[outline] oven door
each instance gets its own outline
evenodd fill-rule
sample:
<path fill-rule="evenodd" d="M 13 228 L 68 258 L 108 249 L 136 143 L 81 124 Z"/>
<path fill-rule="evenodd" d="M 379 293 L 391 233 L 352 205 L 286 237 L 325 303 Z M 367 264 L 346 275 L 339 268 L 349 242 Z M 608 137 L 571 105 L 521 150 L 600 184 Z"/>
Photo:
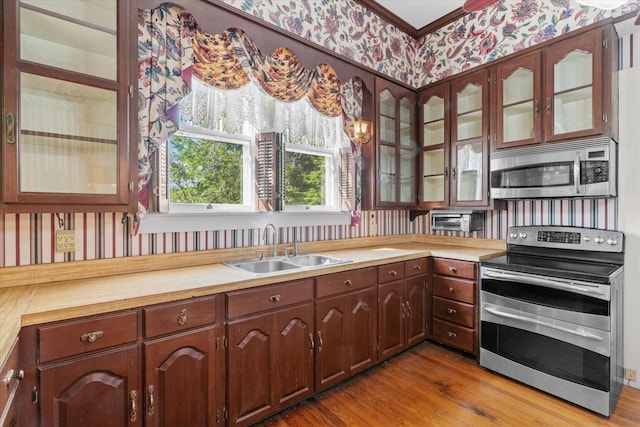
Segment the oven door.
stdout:
<path fill-rule="evenodd" d="M 480 361 L 481 365 L 543 389 L 536 381 L 539 372 L 544 378 L 552 378 L 564 385 L 566 394 L 574 393 L 566 385 L 573 384 L 608 393 L 610 386 L 611 329 L 609 311 L 609 301 L 594 297 L 579 294 L 560 288 L 532 284 L 521 278 L 513 282 L 504 278 L 495 278 L 496 274 L 488 275 L 484 266 L 481 277 L 480 312 Z"/>

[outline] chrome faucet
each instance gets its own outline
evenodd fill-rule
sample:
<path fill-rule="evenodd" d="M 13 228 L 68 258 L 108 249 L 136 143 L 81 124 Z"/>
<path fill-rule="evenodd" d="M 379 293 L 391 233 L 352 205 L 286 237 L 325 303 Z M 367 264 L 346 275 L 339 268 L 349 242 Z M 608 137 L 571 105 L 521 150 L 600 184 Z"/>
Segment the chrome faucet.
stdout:
<path fill-rule="evenodd" d="M 275 227 L 272 223 L 268 223 L 267 225 L 266 223 L 263 233 L 263 239 L 265 246 L 267 243 L 267 229 L 271 229 L 273 233 L 273 252 L 272 256 L 277 256 L 277 232 Z"/>

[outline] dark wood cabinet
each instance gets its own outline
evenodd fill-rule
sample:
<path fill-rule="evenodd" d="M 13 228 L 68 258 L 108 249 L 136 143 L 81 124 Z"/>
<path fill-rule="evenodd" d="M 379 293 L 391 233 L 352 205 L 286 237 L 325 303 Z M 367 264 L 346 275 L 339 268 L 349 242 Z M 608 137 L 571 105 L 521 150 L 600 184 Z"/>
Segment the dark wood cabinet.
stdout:
<path fill-rule="evenodd" d="M 135 211 L 137 200 L 133 182 L 137 167 L 135 146 L 136 136 L 136 98 L 130 94 L 136 87 L 135 57 L 136 33 L 135 7 L 129 0 L 108 0 L 98 5 L 86 4 L 81 8 L 67 8 L 63 2 L 41 2 L 37 4 L 8 0 L 2 2 L 2 49 L 3 55 L 2 88 L 2 202 L 0 209 L 11 212 Z"/>
<path fill-rule="evenodd" d="M 376 330 L 377 320 L 376 297 L 376 268 L 368 268 L 323 276 L 316 278 L 315 326 L 316 330 L 315 352 L 316 356 L 315 379 L 316 389 L 321 390 L 339 382 L 373 365 L 377 361 L 376 352 L 377 335 Z"/>
<path fill-rule="evenodd" d="M 478 318 L 478 263 L 473 262 L 440 258 L 435 258 L 433 262 L 433 287 L 432 291 L 433 329 L 432 338 L 437 341 L 468 352 L 477 356 L 479 351 Z"/>
<path fill-rule="evenodd" d="M 365 191 L 375 196 L 371 201 L 365 196 L 363 203 L 364 209 L 383 208 L 402 208 L 415 207 L 417 203 L 417 145 L 415 119 L 416 109 L 416 95 L 414 91 L 383 79 L 376 77 L 375 82 L 375 89 L 376 133 L 371 145 L 363 148 L 363 153 L 366 162 L 364 179 Z"/>
<path fill-rule="evenodd" d="M 603 26 L 577 34 L 527 54 L 508 59 L 492 68 L 493 99 L 491 103 L 493 110 L 492 138 L 494 149 L 504 149 L 525 145 L 555 142 L 600 135 L 616 136 L 616 119 L 615 115 L 616 89 L 612 73 L 617 61 L 617 41 L 610 26 Z"/>
<path fill-rule="evenodd" d="M 228 353 L 228 397 L 229 425 L 249 425 L 314 393 L 314 373 L 313 284 L 313 280 L 304 280 L 227 294 L 227 313 L 242 313 L 243 317 L 232 320 L 227 323 Z M 289 304 L 289 308 L 281 308 L 280 303 Z"/>
<path fill-rule="evenodd" d="M 144 416 L 140 383 L 139 357 L 137 344 L 98 353 L 90 356 L 46 366 L 39 367 L 41 427 L 65 426 L 74 427 L 112 427 L 143 426 Z"/>
<path fill-rule="evenodd" d="M 400 352 L 426 339 L 428 330 L 427 305 L 428 275 L 427 258 L 390 264 L 378 267 L 378 359 L 382 360 Z"/>
<path fill-rule="evenodd" d="M 0 367 L 0 427 L 12 427 L 20 425 L 21 420 L 18 419 L 20 405 L 25 403 L 20 401 L 20 395 L 19 390 L 21 387 L 21 382 L 24 377 L 24 370 L 21 366 L 18 359 L 18 344 L 19 340 L 16 340 L 12 346 L 8 356 L 5 362 Z"/>

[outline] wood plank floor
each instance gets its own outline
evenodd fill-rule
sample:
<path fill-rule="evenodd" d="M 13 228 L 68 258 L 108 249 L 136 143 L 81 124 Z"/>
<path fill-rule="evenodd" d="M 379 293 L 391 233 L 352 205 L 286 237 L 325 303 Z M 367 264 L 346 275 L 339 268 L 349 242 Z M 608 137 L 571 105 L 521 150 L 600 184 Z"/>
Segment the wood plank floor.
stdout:
<path fill-rule="evenodd" d="M 298 427 L 319 426 L 555 426 L 640 426 L 640 390 L 625 386 L 612 417 L 607 418 L 484 369 L 471 358 L 430 342 L 426 342 L 346 382 L 319 394 L 263 421 L 260 426 Z"/>

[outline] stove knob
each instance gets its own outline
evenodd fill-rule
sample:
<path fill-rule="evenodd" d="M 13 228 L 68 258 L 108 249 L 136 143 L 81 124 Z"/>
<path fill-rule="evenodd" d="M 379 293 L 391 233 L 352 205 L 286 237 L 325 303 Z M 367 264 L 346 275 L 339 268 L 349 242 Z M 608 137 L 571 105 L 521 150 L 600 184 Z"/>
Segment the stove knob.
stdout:
<path fill-rule="evenodd" d="M 518 237 L 518 233 L 512 232 L 514 233 L 510 233 L 510 237 L 513 239 L 517 239 Z"/>
<path fill-rule="evenodd" d="M 522 239 L 526 239 L 527 237 L 527 233 L 523 232 L 522 231 L 519 235 L 520 238 Z"/>
<path fill-rule="evenodd" d="M 611 237 L 607 239 L 607 244 L 612 245 L 610 246 L 614 246 L 618 244 L 618 242 L 615 238 L 611 238 Z"/>
<path fill-rule="evenodd" d="M 588 242 L 591 241 L 591 237 L 587 236 L 584 236 L 583 239 L 584 242 Z"/>
<path fill-rule="evenodd" d="M 594 238 L 594 242 L 600 244 L 604 242 L 604 240 L 601 236 L 597 236 Z"/>

